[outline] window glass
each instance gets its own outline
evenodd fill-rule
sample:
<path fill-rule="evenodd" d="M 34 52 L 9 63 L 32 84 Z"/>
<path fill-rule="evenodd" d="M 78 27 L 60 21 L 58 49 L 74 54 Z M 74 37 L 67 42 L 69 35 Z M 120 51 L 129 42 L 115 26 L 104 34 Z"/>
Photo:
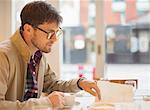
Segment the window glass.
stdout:
<path fill-rule="evenodd" d="M 86 77 L 90 79 L 91 79 L 93 74 L 92 74 L 95 69 L 96 56 L 95 53 L 95 36 L 96 32 L 95 27 L 95 2 L 92 0 L 69 0 L 71 1 L 65 0 L 60 0 L 60 6 L 59 4 L 60 10 L 60 12 L 63 17 L 63 23 L 62 25 L 64 30 L 63 45 L 63 65 L 62 70 L 63 72 L 61 78 L 65 79 L 66 78 L 71 79 L 69 78 L 82 77 Z"/>
<path fill-rule="evenodd" d="M 109 1 L 105 1 L 104 11 L 105 15 L 105 22 L 106 26 L 105 30 L 106 50 L 106 62 L 109 64 L 150 64 L 150 30 L 150 25 L 149 21 L 150 15 L 150 1 L 148 0 L 132 0 L 134 1 L 127 0 L 113 0 L 113 2 Z"/>

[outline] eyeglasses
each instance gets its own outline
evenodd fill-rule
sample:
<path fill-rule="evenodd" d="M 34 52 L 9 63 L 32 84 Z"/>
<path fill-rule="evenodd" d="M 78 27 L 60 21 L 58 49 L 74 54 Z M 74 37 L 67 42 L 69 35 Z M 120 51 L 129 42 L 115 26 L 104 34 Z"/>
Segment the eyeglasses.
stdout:
<path fill-rule="evenodd" d="M 59 30 L 55 32 L 56 31 L 52 31 L 48 32 L 36 26 L 32 26 L 37 29 L 38 29 L 43 32 L 47 34 L 47 39 L 51 39 L 55 33 L 56 37 L 56 39 L 58 39 L 63 35 L 63 31 L 59 26 Z"/>

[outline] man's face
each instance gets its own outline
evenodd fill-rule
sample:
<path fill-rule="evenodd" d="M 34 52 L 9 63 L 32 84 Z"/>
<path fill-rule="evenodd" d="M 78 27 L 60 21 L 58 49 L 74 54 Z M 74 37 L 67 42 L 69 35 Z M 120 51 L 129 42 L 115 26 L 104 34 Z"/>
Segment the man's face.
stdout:
<path fill-rule="evenodd" d="M 56 33 L 59 29 L 59 28 L 56 23 L 45 23 L 43 24 L 42 24 L 36 27 L 34 27 L 34 31 L 31 39 L 31 42 L 34 46 L 35 47 L 43 52 L 48 53 L 51 51 L 51 48 L 53 44 L 57 41 L 56 35 L 55 31 Z M 47 33 L 50 33 L 50 36 L 48 36 L 49 34 Z"/>

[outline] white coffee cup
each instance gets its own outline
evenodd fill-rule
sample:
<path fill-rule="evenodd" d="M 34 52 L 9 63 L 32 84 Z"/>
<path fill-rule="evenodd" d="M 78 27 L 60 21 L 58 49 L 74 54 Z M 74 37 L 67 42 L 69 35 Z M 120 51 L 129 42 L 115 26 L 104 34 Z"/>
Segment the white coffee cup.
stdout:
<path fill-rule="evenodd" d="M 64 93 L 64 96 L 65 106 L 73 106 L 75 103 L 75 95 L 71 93 Z"/>

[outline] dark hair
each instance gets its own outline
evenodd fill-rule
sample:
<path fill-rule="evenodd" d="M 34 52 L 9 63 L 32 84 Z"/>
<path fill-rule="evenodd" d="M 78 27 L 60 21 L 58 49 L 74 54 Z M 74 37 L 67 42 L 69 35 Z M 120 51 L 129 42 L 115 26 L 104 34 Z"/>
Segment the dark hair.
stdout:
<path fill-rule="evenodd" d="M 31 2 L 25 5 L 25 6 L 22 10 L 20 15 L 21 21 L 21 27 L 23 27 L 26 23 L 34 26 L 37 26 L 46 22 L 56 22 L 58 26 L 62 21 L 62 18 L 54 7 L 50 4 L 43 1 L 33 1 L 35 2 Z"/>

